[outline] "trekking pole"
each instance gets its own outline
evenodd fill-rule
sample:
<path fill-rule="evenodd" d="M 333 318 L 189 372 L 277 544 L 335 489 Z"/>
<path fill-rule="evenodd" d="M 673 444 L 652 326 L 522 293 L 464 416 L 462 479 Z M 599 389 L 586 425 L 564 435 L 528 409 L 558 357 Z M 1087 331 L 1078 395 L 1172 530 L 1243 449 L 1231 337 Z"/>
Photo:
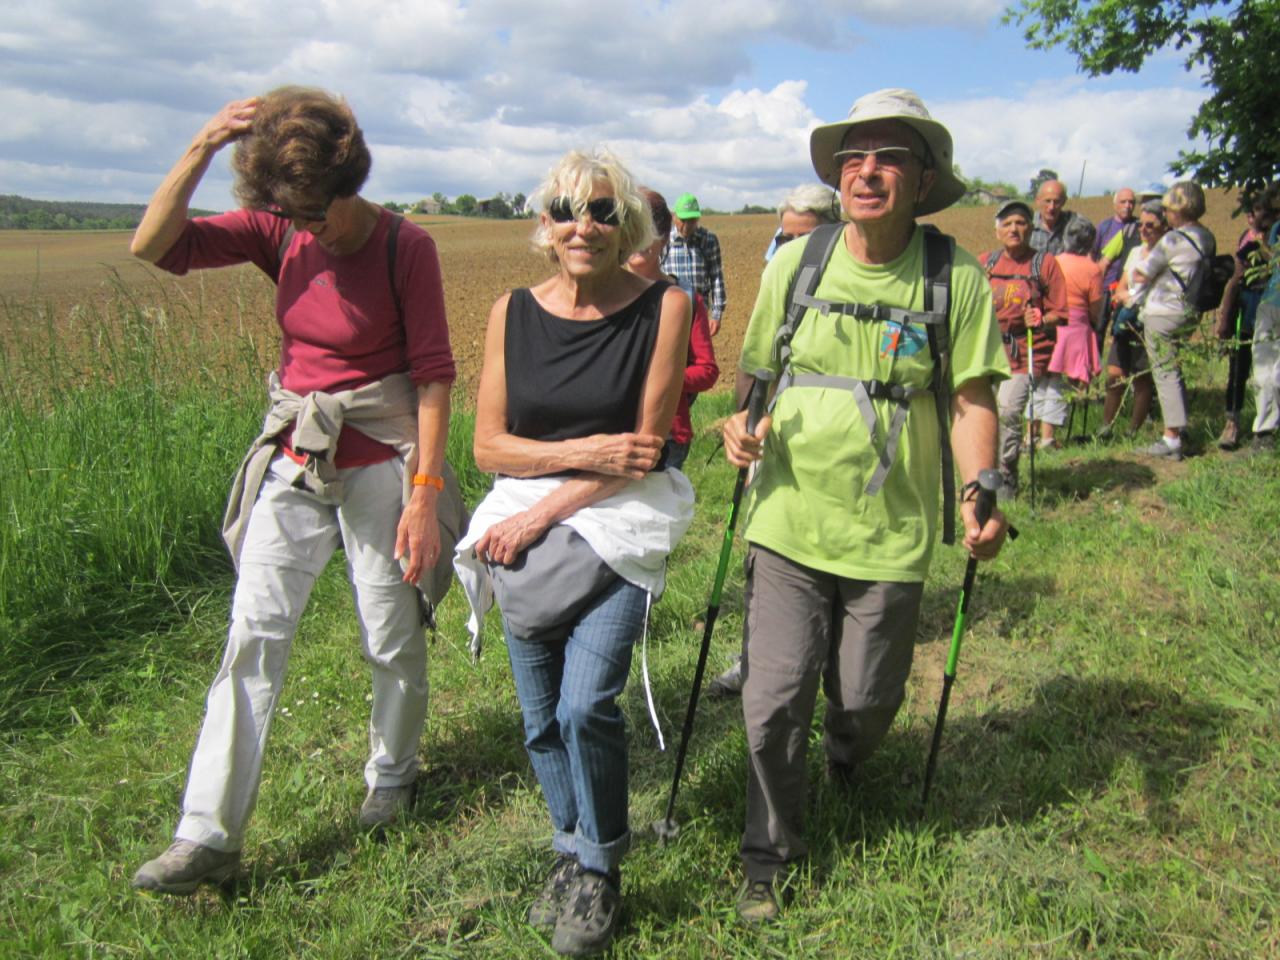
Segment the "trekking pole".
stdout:
<path fill-rule="evenodd" d="M 1035 386 L 1033 343 L 1033 329 L 1029 326 L 1026 333 L 1027 347 L 1027 359 L 1029 390 L 1029 414 L 1028 418 L 1029 464 L 1030 479 L 1029 488 L 1029 511 L 1034 514 L 1036 487 L 1035 462 L 1035 453 L 1038 441 L 1035 417 Z"/>
<path fill-rule="evenodd" d="M 926 767 L 921 804 L 923 809 L 927 803 L 935 769 L 952 686 L 955 680 L 959 655 L 970 601 L 973 592 L 978 562 L 976 557 L 971 556 L 967 563 L 953 628 L 951 645 L 943 676 L 943 687 Z M 980 472 L 978 479 L 979 486 L 975 508 L 975 517 L 981 529 L 990 517 L 998 491 L 1002 484 L 1001 474 L 995 469 L 987 469 Z M 1011 540 L 1017 534 L 1011 527 L 1009 532 Z"/>
<path fill-rule="evenodd" d="M 700 649 L 675 764 L 674 773 L 664 817 L 653 824 L 653 829 L 662 844 L 675 839 L 679 833 L 679 826 L 673 818 L 679 784 L 690 740 L 714 627 L 719 613 L 722 590 L 731 553 L 739 506 L 745 487 L 748 469 L 744 467 L 739 469 L 731 501 L 711 595 L 704 620 L 704 626 Z M 755 372 L 754 381 L 748 395 L 747 430 L 753 434 L 763 413 L 769 384 L 775 375 L 762 367 Z"/>

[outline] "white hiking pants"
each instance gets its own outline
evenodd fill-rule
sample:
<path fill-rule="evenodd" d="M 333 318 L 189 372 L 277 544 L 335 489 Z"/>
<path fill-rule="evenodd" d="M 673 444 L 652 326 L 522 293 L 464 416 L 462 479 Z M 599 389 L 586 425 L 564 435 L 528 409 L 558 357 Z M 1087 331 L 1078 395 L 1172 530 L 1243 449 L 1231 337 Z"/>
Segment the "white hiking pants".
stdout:
<path fill-rule="evenodd" d="M 396 457 L 378 464 L 339 470 L 345 488 L 343 503 L 335 504 L 291 484 L 303 469 L 284 455 L 276 455 L 251 512 L 232 607 L 228 641 L 222 664 L 209 691 L 205 719 L 194 753 L 176 837 L 230 852 L 241 848 L 245 826 L 257 799 L 265 742 L 283 683 L 291 642 L 315 580 L 340 543 L 344 548 L 357 611 L 362 651 L 372 670 L 372 709 L 369 727 L 371 754 L 364 771 L 369 788 L 402 785 L 415 780 L 417 751 L 427 706 L 425 633 L 416 588 L 402 582 L 402 570 L 392 555 L 401 507 L 402 462 Z"/>
<path fill-rule="evenodd" d="M 1280 307 L 1273 304 L 1261 303 L 1257 310 L 1253 343 L 1253 384 L 1256 396 L 1256 416 L 1253 427 L 1254 434 L 1273 432 L 1280 426 Z"/>

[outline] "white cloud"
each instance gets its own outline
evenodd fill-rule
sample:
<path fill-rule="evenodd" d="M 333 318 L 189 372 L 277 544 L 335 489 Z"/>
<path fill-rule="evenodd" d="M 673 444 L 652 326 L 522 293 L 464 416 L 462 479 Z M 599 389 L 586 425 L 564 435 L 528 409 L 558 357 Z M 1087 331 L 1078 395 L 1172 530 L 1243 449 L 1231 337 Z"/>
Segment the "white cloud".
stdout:
<path fill-rule="evenodd" d="M 4 185 L 38 196 L 144 200 L 207 116 L 228 100 L 285 83 L 310 83 L 341 91 L 353 105 L 375 154 L 368 194 L 378 199 L 411 199 L 431 193 L 527 192 L 567 148 L 607 142 L 648 182 L 665 191 L 695 190 L 705 204 L 725 208 L 766 201 L 811 176 L 806 146 L 822 84 L 871 89 L 858 53 L 871 43 L 901 46 L 903 69 L 950 90 L 947 65 L 911 61 L 916 29 L 968 27 L 963 50 L 990 27 L 1004 0 L 810 0 L 628 0 L 602 6 L 597 0 L 310 0 L 197 0 L 179 7 L 157 0 L 107 5 L 94 0 L 48 0 L 17 5 L 0 31 L 0 136 L 13 178 Z M 1071 78 L 1050 87 L 1031 85 L 992 98 L 929 103 L 955 133 L 958 160 L 967 174 L 1024 183 L 1039 166 L 1053 166 L 1069 178 L 1087 157 L 1090 185 L 1154 178 L 1182 144 L 1182 131 L 1201 94 L 1180 88 L 1100 94 L 1098 82 Z M 195 200 L 205 207 L 231 204 L 224 157 L 208 173 Z"/>

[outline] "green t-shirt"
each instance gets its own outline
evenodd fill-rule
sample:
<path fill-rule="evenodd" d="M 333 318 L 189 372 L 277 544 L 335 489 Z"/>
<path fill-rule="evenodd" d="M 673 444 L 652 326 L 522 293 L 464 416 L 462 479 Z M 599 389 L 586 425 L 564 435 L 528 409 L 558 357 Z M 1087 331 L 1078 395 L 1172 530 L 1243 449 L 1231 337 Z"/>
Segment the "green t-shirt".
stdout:
<path fill-rule="evenodd" d="M 923 582 L 928 569 L 939 515 L 941 455 L 935 396 L 927 391 L 934 366 L 924 325 L 858 320 L 835 312 L 825 317 L 809 309 L 799 324 L 791 346 L 793 372 L 878 380 L 927 389 L 913 398 L 894 461 L 879 493 L 870 497 L 863 492 L 879 461 L 852 392 L 839 388 L 791 387 L 778 396 L 760 470 L 753 483 L 744 513 L 746 539 L 809 567 L 856 580 Z M 1006 379 L 1009 369 L 985 276 L 974 257 L 957 248 L 952 272 L 950 321 L 953 388 L 975 378 Z M 923 229 L 918 227 L 903 254 L 889 264 L 873 266 L 856 261 L 840 239 L 814 296 L 836 302 L 879 303 L 911 310 L 923 309 Z M 753 373 L 762 367 L 781 372 L 772 354 L 775 335 L 784 320 L 787 290 L 801 258 L 804 242 L 785 245 L 766 266 L 743 346 L 740 369 Z M 883 448 L 895 402 L 875 399 L 879 441 Z"/>

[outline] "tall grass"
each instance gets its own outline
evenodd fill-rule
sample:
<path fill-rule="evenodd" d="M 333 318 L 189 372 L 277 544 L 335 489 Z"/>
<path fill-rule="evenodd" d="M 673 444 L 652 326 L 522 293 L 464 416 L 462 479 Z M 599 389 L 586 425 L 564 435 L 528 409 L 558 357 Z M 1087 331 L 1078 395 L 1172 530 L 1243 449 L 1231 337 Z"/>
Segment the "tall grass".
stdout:
<path fill-rule="evenodd" d="M 981 569 L 930 809 L 922 819 L 916 805 L 964 557 L 939 548 L 928 585 L 908 702 L 852 791 L 822 782 L 819 709 L 810 754 L 809 857 L 789 880 L 794 899 L 780 923 L 761 930 L 740 927 L 731 910 L 747 774 L 739 705 L 703 701 L 677 810 L 682 836 L 661 848 L 645 826 L 664 811 L 672 755 L 657 752 L 636 681 L 621 699 L 631 728 L 631 816 L 636 843 L 623 868 L 624 915 L 615 957 L 1280 957 L 1280 677 L 1278 459 L 1210 454 L 1177 465 L 1138 460 L 1120 445 L 1089 444 L 1043 455 L 1037 515 L 1012 505 L 1023 536 Z M 10 307 L 9 323 L 46 324 L 54 348 L 4 354 L 3 477 L 1 689 L 6 728 L 0 756 L 0 956 L 521 957 L 550 954 L 545 940 L 522 920 L 548 862 L 546 813 L 523 751 L 517 704 L 496 630 L 479 665 L 469 663 L 459 594 L 446 598 L 430 660 L 432 698 L 417 806 L 406 828 L 379 844 L 355 828 L 366 742 L 368 676 L 355 647 L 355 616 L 339 562 L 321 575 L 296 640 L 236 891 L 156 900 L 129 891 L 129 874 L 166 843 L 222 636 L 231 571 L 216 535 L 230 472 L 257 427 L 263 405 L 258 347 L 190 342 L 172 315 L 140 308 L 124 297 L 106 314 L 48 320 L 36 308 Z M 731 408 L 725 393 L 699 400 L 688 470 L 700 497 L 694 524 L 670 561 L 667 592 L 653 614 L 650 657 L 656 703 L 671 735 L 683 715 L 733 471 L 714 453 L 716 421 Z M 741 640 L 742 580 L 735 564 L 723 598 L 710 668 L 723 667 Z M 1204 352 L 1191 402 L 1202 448 L 1218 426 L 1220 366 Z M 472 503 L 486 485 L 469 460 L 470 418 L 455 416 L 450 455 Z M 92 346 L 94 375 L 78 359 Z"/>

